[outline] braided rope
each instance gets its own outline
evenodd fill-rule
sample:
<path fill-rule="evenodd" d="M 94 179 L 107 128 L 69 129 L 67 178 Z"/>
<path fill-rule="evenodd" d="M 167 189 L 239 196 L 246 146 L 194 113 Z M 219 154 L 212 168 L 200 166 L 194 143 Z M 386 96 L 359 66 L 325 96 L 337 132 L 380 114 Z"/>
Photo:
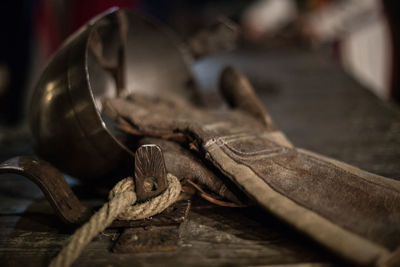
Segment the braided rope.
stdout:
<path fill-rule="evenodd" d="M 129 177 L 122 180 L 116 184 L 109 194 L 109 202 L 103 205 L 101 209 L 92 216 L 90 220 L 77 230 L 71 237 L 68 243 L 54 259 L 50 263 L 50 267 L 63 267 L 70 266 L 78 257 L 91 240 L 111 224 L 116 218 L 124 220 L 137 220 L 147 218 L 155 215 L 161 212 L 175 202 L 178 198 L 181 191 L 181 186 L 179 180 L 171 174 L 167 174 L 168 188 L 161 194 L 144 203 L 133 205 L 137 199 L 134 189 L 133 179 Z"/>

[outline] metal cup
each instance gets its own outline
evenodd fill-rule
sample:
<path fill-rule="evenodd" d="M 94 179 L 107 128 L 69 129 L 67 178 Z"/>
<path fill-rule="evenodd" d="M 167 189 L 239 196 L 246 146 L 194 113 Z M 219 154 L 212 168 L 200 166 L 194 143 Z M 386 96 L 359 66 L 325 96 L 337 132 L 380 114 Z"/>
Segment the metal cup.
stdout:
<path fill-rule="evenodd" d="M 193 94 L 192 77 L 186 55 L 181 49 L 181 45 L 170 31 L 153 20 L 132 11 L 120 10 L 111 10 L 97 17 L 84 26 L 70 37 L 48 63 L 37 84 L 32 97 L 30 107 L 30 125 L 36 152 L 64 172 L 77 178 L 93 178 L 105 175 L 120 163 L 128 160 L 133 154 L 124 144 L 124 137 L 114 133 L 112 126 L 101 115 L 101 100 L 105 97 L 113 97 L 119 94 L 137 92 L 152 94 L 171 94 L 188 97 Z M 99 50 L 103 59 L 119 71 L 119 81 L 110 69 L 106 68 L 99 58 Z M 121 52 L 123 57 L 121 62 Z"/>

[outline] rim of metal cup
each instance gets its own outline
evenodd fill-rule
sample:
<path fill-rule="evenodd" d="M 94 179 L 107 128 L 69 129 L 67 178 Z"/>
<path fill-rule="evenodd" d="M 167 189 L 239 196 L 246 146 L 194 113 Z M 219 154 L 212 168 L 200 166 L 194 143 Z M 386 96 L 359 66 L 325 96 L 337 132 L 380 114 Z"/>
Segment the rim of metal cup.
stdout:
<path fill-rule="evenodd" d="M 132 11 L 112 9 L 96 17 L 66 40 L 63 45 L 50 61 L 39 79 L 31 100 L 30 111 L 30 124 L 35 150 L 43 158 L 49 161 L 63 172 L 79 178 L 93 178 L 105 175 L 120 164 L 126 164 L 131 160 L 133 153 L 124 144 L 123 140 L 112 133 L 100 113 L 98 100 L 103 94 L 107 94 L 106 85 L 110 85 L 110 78 L 95 64 L 93 54 L 89 48 L 89 41 L 95 29 L 102 32 L 106 44 L 111 44 L 110 49 L 105 52 L 106 56 L 115 53 L 115 28 L 117 13 L 122 11 L 127 17 L 132 31 L 128 33 L 127 60 L 126 69 L 129 73 L 127 86 L 134 92 L 141 89 L 146 92 L 153 88 L 161 90 L 157 84 L 164 84 L 163 90 L 177 95 L 184 94 L 191 94 L 185 91 L 192 78 L 187 58 L 180 45 L 173 33 L 150 18 Z M 172 66 L 171 70 L 159 69 L 167 66 Z M 163 93 L 155 91 L 150 93 Z"/>

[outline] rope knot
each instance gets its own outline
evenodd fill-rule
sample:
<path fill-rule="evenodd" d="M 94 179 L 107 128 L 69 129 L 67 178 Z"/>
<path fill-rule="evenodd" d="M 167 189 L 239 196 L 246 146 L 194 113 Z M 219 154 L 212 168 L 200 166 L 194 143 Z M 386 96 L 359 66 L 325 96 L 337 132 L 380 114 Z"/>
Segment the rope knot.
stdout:
<path fill-rule="evenodd" d="M 104 204 L 102 208 L 93 215 L 90 220 L 77 230 L 71 238 L 69 242 L 58 255 L 50 264 L 51 267 L 70 266 L 83 250 L 90 241 L 100 232 L 110 225 L 114 219 L 127 220 L 136 220 L 148 218 L 161 212 L 175 202 L 179 197 L 181 190 L 181 185 L 178 179 L 171 174 L 167 174 L 168 188 L 159 195 L 146 202 L 136 204 L 136 196 L 134 184 L 132 177 L 125 178 L 116 184 L 109 194 L 109 202 Z"/>
<path fill-rule="evenodd" d="M 137 203 L 128 207 L 125 211 L 119 214 L 117 218 L 121 220 L 135 220 L 144 219 L 155 215 L 161 212 L 175 202 L 178 198 L 181 191 L 181 185 L 178 179 L 173 175 L 168 173 L 167 178 L 168 186 L 166 190 L 159 195 L 145 202 L 141 203 Z M 114 186 L 109 195 L 114 198 L 118 195 L 125 194 L 130 191 L 130 193 L 134 191 L 134 183 L 132 178 L 129 177 L 122 180 Z M 136 193 L 135 195 L 135 199 L 132 203 L 136 202 Z"/>

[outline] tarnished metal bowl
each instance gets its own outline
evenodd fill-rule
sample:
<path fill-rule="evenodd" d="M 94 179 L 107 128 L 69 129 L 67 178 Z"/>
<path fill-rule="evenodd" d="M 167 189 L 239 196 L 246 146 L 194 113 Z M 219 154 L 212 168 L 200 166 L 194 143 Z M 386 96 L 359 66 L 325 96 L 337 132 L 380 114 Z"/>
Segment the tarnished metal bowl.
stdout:
<path fill-rule="evenodd" d="M 118 95 L 117 86 L 112 76 L 98 60 L 92 44 L 99 45 L 105 60 L 117 64 L 121 43 L 121 32 L 125 31 L 126 42 L 123 64 L 119 65 L 124 68 L 124 90 L 131 92 L 139 91 L 152 94 L 173 93 L 181 95 L 190 95 L 191 73 L 184 54 L 180 48 L 180 44 L 170 32 L 151 19 L 131 11 L 121 10 L 112 10 L 95 18 L 70 37 L 48 63 L 37 84 L 31 100 L 30 111 L 30 123 L 35 149 L 40 156 L 49 161 L 65 173 L 80 178 L 93 178 L 105 175 L 118 165 L 121 161 L 126 161 L 133 153 L 123 145 L 124 141 L 115 135 L 101 116 L 101 99 Z"/>

